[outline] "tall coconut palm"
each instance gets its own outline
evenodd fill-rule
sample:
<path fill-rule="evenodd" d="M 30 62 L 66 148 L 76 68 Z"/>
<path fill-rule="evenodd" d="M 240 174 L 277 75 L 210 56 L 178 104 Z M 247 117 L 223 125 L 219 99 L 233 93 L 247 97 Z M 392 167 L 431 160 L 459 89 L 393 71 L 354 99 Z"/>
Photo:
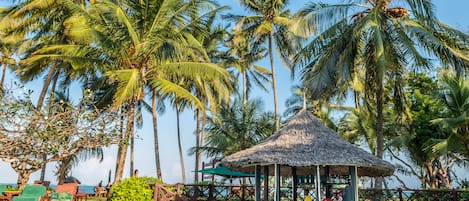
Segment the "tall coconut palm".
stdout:
<path fill-rule="evenodd" d="M 15 54 L 20 56 L 20 64 L 15 69 L 17 74 L 22 81 L 27 82 L 35 79 L 39 76 L 45 74 L 44 83 L 37 101 L 36 108 L 41 110 L 52 83 L 55 83 L 59 76 L 66 69 L 70 69 L 70 64 L 52 59 L 54 56 L 39 61 L 36 59 L 31 59 L 35 51 L 50 45 L 65 44 L 70 43 L 70 38 L 65 31 L 65 24 L 67 19 L 73 15 L 73 6 L 77 6 L 82 5 L 81 2 L 65 1 L 34 0 L 32 1 L 21 1 L 17 4 L 10 7 L 7 11 L 7 17 L 16 22 L 10 35 L 20 35 L 24 37 L 21 41 L 21 45 Z M 45 165 L 41 172 L 40 180 L 44 180 L 45 172 Z M 77 78 L 77 73 L 67 75 L 73 78 Z M 49 93 L 53 96 L 55 88 Z"/>
<path fill-rule="evenodd" d="M 196 52 L 199 57 L 194 57 L 188 58 L 192 61 L 198 61 L 211 62 L 226 68 L 227 66 L 226 58 L 228 58 L 227 52 L 222 49 L 228 33 L 227 28 L 220 25 L 216 19 L 221 11 L 227 10 L 227 7 L 219 7 L 209 14 L 211 15 L 201 16 L 198 14 L 191 15 L 198 23 L 191 24 L 191 32 L 194 37 L 203 48 L 203 52 L 197 51 Z M 222 102 L 228 100 L 233 90 L 232 81 L 228 84 L 219 84 L 216 82 L 203 82 L 200 80 L 196 80 L 188 82 L 185 80 L 186 88 L 191 90 L 194 95 L 210 109 L 205 111 L 196 108 L 194 117 L 196 121 L 196 146 L 204 145 L 205 127 L 207 113 L 215 114 Z M 202 164 L 202 152 L 198 151 L 195 154 L 195 171 L 199 170 L 199 169 Z M 194 180 L 197 183 L 199 174 L 196 173 Z M 204 56 L 206 53 L 207 57 Z"/>
<path fill-rule="evenodd" d="M 115 84 L 114 101 L 116 108 L 126 104 L 129 111 L 123 142 L 128 140 L 133 132 L 136 107 L 138 102 L 144 99 L 147 87 L 155 89 L 160 93 L 187 100 L 191 104 L 203 110 L 205 106 L 195 96 L 182 87 L 170 81 L 172 76 L 185 77 L 211 82 L 218 80 L 220 84 L 229 83 L 229 77 L 227 71 L 215 65 L 204 62 L 189 62 L 187 58 L 198 56 L 193 53 L 193 49 L 201 49 L 192 36 L 188 31 L 188 25 L 193 22 L 186 18 L 193 12 L 199 12 L 201 7 L 206 8 L 205 12 L 211 12 L 212 7 L 208 2 L 200 1 L 165 0 L 157 1 L 134 1 L 117 2 L 104 0 L 99 2 L 92 2 L 85 10 L 75 6 L 76 14 L 68 19 L 66 23 L 67 34 L 73 37 L 76 45 L 58 45 L 48 46 L 36 52 L 36 57 L 30 58 L 40 60 L 49 56 L 52 51 L 60 53 L 54 55 L 58 59 L 65 60 L 75 68 L 80 69 L 86 68 L 101 72 L 110 82 Z M 121 181 L 127 150 L 127 144 L 122 142 L 118 160 L 120 165 L 116 169 L 115 182 Z"/>
<path fill-rule="evenodd" d="M 233 67 L 238 75 L 234 75 L 238 77 L 241 75 L 242 85 L 242 99 L 244 104 L 246 104 L 248 100 L 248 96 L 250 91 L 252 87 L 252 83 L 256 84 L 260 88 L 265 91 L 267 91 L 267 89 L 264 85 L 269 82 L 268 76 L 270 76 L 271 72 L 263 67 L 253 64 L 262 59 L 266 56 L 266 49 L 253 42 L 253 37 L 245 33 L 239 29 L 233 29 L 233 32 L 226 44 L 229 49 L 228 53 L 232 56 L 227 59 L 227 65 Z"/>
<path fill-rule="evenodd" d="M 312 26 L 317 26 L 320 34 L 304 47 L 296 57 L 296 67 L 301 68 L 302 80 L 318 89 L 337 88 L 348 84 L 360 69 L 364 69 L 366 75 L 360 79 L 366 79 L 365 91 L 366 103 L 374 102 L 376 114 L 376 139 L 377 149 L 375 154 L 381 158 L 383 157 L 384 140 L 383 133 L 383 107 L 384 83 L 394 84 L 395 94 L 402 94 L 402 83 L 397 80 L 402 79 L 405 69 L 413 67 L 432 67 L 430 60 L 423 55 L 433 55 L 462 73 L 469 65 L 469 58 L 464 53 L 468 39 L 467 35 L 438 21 L 433 12 L 433 6 L 430 1 L 401 1 L 391 2 L 391 0 L 368 0 L 366 1 L 355 1 L 349 4 L 329 5 L 318 3 L 311 3 L 299 12 L 300 19 L 309 22 L 313 22 Z M 406 7 L 389 7 L 399 3 Z"/>
<path fill-rule="evenodd" d="M 250 16 L 228 15 L 227 18 L 236 20 L 236 26 L 240 27 L 241 30 L 251 35 L 258 44 L 267 43 L 267 46 L 271 68 L 271 78 L 274 103 L 274 116 L 277 129 L 280 128 L 276 79 L 276 72 L 274 62 L 274 48 L 278 51 L 282 60 L 288 67 L 291 65 L 290 58 L 294 51 L 297 39 L 292 32 L 290 32 L 288 28 L 291 24 L 290 14 L 287 8 L 289 1 L 287 0 L 243 0 L 239 2 L 247 11 L 254 14 Z"/>

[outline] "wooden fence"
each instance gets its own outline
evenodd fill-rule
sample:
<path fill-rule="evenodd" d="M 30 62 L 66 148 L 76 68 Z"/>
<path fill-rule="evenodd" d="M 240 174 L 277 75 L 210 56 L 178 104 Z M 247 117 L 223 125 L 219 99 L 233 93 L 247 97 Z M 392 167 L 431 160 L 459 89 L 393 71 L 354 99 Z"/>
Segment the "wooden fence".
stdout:
<path fill-rule="evenodd" d="M 214 185 L 210 184 L 198 185 L 182 185 L 184 184 L 169 185 L 155 184 L 154 193 L 154 201 L 238 201 L 254 201 L 254 187 L 245 185 Z M 434 189 L 436 190 L 387 189 L 383 190 L 379 189 L 359 189 L 359 201 L 366 201 L 384 200 L 389 201 L 469 201 L 469 191 L 465 190 L 456 190 L 452 189 L 442 190 Z M 281 196 L 281 200 L 292 201 L 292 193 L 287 190 L 282 190 Z M 297 201 L 304 201 L 301 191 Z M 274 193 L 272 189 L 270 193 Z"/>

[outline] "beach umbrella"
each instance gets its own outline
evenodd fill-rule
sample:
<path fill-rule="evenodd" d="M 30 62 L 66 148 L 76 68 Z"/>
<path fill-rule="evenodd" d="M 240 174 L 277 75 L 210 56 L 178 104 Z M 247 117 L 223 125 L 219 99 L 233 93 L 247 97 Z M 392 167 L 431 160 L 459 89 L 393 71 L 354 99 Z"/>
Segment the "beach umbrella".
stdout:
<path fill-rule="evenodd" d="M 213 168 L 207 168 L 200 170 L 195 171 L 195 172 L 199 172 L 207 174 L 211 174 L 220 176 L 229 177 L 253 177 L 256 175 L 254 174 L 249 174 L 237 171 L 233 171 L 223 166 L 219 165 L 217 167 Z"/>

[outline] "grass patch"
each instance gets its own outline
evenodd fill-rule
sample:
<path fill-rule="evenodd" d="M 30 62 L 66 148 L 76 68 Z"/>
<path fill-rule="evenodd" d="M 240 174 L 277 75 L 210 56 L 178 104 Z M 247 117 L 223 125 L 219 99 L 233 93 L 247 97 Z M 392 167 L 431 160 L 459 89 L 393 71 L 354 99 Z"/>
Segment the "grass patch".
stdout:
<path fill-rule="evenodd" d="M 106 197 L 102 197 L 88 196 L 87 200 L 90 201 L 105 201 L 108 199 Z"/>

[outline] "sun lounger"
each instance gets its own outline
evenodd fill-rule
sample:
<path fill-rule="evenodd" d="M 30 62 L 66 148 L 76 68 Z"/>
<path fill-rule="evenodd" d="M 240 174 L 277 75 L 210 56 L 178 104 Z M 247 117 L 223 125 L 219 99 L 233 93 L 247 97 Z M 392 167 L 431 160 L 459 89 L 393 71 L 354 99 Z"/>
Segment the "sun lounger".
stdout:
<path fill-rule="evenodd" d="M 3 201 L 7 199 L 7 196 L 3 195 L 3 192 L 6 190 L 7 186 L 5 185 L 0 185 L 0 201 Z"/>
<path fill-rule="evenodd" d="M 44 186 L 36 186 L 32 185 L 34 186 L 27 186 L 23 189 L 22 193 L 18 196 L 13 198 L 13 201 L 39 201 L 45 196 L 46 192 L 46 187 Z"/>

